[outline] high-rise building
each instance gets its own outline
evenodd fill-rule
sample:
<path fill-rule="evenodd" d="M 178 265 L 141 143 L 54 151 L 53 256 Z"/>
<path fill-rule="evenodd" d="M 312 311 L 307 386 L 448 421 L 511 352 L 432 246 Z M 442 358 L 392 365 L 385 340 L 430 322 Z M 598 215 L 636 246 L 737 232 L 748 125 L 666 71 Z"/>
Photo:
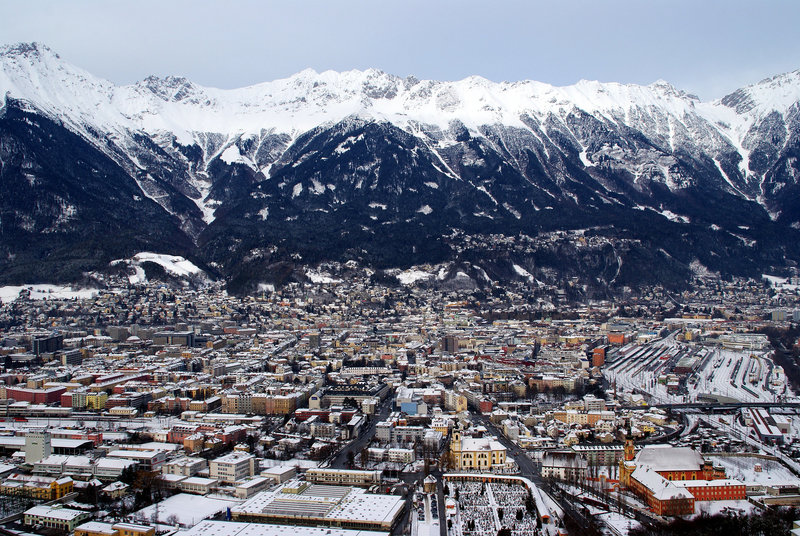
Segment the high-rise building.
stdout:
<path fill-rule="evenodd" d="M 458 353 L 459 345 L 459 341 L 457 336 L 451 335 L 447 335 L 442 339 L 441 344 L 441 348 L 443 352 L 453 354 Z"/>
<path fill-rule="evenodd" d="M 60 334 L 51 334 L 53 335 L 39 336 L 34 338 L 31 343 L 32 347 L 32 351 L 36 356 L 40 356 L 43 353 L 51 353 L 60 350 L 63 346 L 63 342 L 64 336 Z"/>
<path fill-rule="evenodd" d="M 27 464 L 32 464 L 38 462 L 52 454 L 51 434 L 43 430 L 41 431 L 31 431 L 26 435 L 25 448 L 25 460 Z"/>

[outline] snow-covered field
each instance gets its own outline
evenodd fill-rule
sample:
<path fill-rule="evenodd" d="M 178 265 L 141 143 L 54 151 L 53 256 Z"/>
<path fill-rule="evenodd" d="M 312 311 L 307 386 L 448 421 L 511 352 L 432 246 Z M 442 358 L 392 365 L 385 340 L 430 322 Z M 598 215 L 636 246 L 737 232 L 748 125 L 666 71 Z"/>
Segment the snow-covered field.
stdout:
<path fill-rule="evenodd" d="M 145 262 L 151 262 L 160 265 L 168 273 L 177 277 L 188 277 L 196 275 L 203 275 L 203 271 L 198 267 L 183 257 L 171 255 L 148 252 L 139 252 L 130 259 L 120 259 L 112 261 L 110 265 L 126 264 L 134 270 L 134 274 L 128 274 L 130 284 L 138 284 L 146 281 L 145 271 L 140 265 Z"/>
<path fill-rule="evenodd" d="M 791 284 L 787 278 L 783 278 L 781 277 L 764 274 L 762 274 L 762 278 L 768 281 L 770 285 L 778 291 L 783 291 L 792 292 L 798 290 L 800 286 Z"/>
<path fill-rule="evenodd" d="M 429 273 L 416 269 L 408 269 L 395 275 L 402 285 L 412 285 L 417 281 L 430 279 L 433 275 Z"/>
<path fill-rule="evenodd" d="M 619 513 L 613 512 L 607 512 L 603 513 L 600 513 L 595 516 L 609 526 L 613 527 L 615 534 L 627 535 L 630 530 L 640 528 L 640 523 Z"/>
<path fill-rule="evenodd" d="M 755 510 L 755 505 L 746 500 L 729 500 L 725 501 L 695 501 L 695 517 L 704 513 L 712 516 L 718 514 L 729 512 L 733 512 L 747 514 Z"/>
<path fill-rule="evenodd" d="M 340 283 L 343 281 L 340 279 L 336 279 L 332 277 L 326 272 L 314 270 L 307 270 L 306 275 L 312 283 L 321 284 L 325 284 Z"/>
<path fill-rule="evenodd" d="M 35 285 L 9 286 L 0 287 L 0 302 L 8 302 L 16 300 L 19 296 L 20 292 L 26 289 L 30 291 L 30 298 L 34 300 L 51 299 L 70 299 L 74 298 L 81 299 L 95 297 L 99 291 L 98 289 L 74 289 L 68 286 L 64 286 L 44 284 L 37 284 Z"/>
<path fill-rule="evenodd" d="M 200 273 L 201 269 L 186 259 L 180 256 L 167 255 L 148 252 L 142 252 L 135 255 L 133 259 L 139 262 L 149 261 L 160 265 L 169 273 L 180 276 L 185 276 Z"/>
<path fill-rule="evenodd" d="M 754 457 L 739 457 L 713 456 L 712 459 L 715 464 L 724 467 L 728 477 L 740 480 L 748 485 L 778 485 L 783 484 L 800 485 L 800 479 L 781 463 L 776 461 Z M 760 465 L 762 470 L 756 472 L 756 467 Z"/>

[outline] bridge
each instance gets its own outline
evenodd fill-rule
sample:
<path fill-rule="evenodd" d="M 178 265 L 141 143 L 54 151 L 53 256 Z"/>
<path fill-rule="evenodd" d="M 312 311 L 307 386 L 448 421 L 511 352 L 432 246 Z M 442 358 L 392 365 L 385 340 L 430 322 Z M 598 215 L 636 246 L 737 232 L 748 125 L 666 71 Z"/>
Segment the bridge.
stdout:
<path fill-rule="evenodd" d="M 657 403 L 646 406 L 623 406 L 622 409 L 642 409 L 648 407 L 654 407 L 662 409 L 677 410 L 685 409 L 716 410 L 733 410 L 743 408 L 752 408 L 756 407 L 771 408 L 800 409 L 800 402 L 692 402 L 690 403 L 667 403 L 661 404 Z"/>

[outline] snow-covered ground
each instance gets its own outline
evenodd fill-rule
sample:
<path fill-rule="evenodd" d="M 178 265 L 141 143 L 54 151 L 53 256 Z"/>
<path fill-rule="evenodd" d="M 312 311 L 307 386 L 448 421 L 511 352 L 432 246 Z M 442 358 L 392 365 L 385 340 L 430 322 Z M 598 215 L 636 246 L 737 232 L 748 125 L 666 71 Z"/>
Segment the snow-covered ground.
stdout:
<path fill-rule="evenodd" d="M 16 300 L 19 296 L 20 292 L 26 289 L 30 291 L 30 298 L 34 300 L 51 299 L 71 299 L 75 298 L 80 299 L 95 297 L 99 291 L 98 289 L 76 289 L 66 286 L 43 284 L 37 284 L 35 285 L 9 286 L 0 287 L 0 302 L 8 302 Z"/>
<path fill-rule="evenodd" d="M 754 457 L 740 457 L 715 456 L 711 458 L 715 464 L 725 468 L 727 477 L 739 480 L 748 485 L 779 485 L 784 484 L 800 486 L 800 479 L 782 464 L 776 461 Z M 760 471 L 755 470 L 757 466 L 761 467 Z"/>
<path fill-rule="evenodd" d="M 755 509 L 755 505 L 746 500 L 730 500 L 726 501 L 695 501 L 695 517 L 704 513 L 712 516 L 714 515 L 733 511 L 738 513 L 747 514 L 751 512 Z"/>
<path fill-rule="evenodd" d="M 173 525 L 178 524 L 186 528 L 190 527 L 225 510 L 242 502 L 228 498 L 201 496 L 181 493 L 168 498 L 155 505 L 143 509 L 133 514 L 133 520 L 141 520 L 151 524 L 157 511 L 157 522 L 161 524 Z"/>
<path fill-rule="evenodd" d="M 200 273 L 201 269 L 181 256 L 177 256 L 147 252 L 142 252 L 135 255 L 133 259 L 139 262 L 149 261 L 161 265 L 167 271 L 172 274 L 180 276 L 185 276 Z"/>
<path fill-rule="evenodd" d="M 640 528 L 640 523 L 619 513 L 611 512 L 606 512 L 604 513 L 600 513 L 595 516 L 611 528 L 615 534 L 626 536 L 633 529 Z"/>
<path fill-rule="evenodd" d="M 431 494 L 424 494 L 424 519 L 419 519 L 417 511 L 412 511 L 412 520 L 414 521 L 412 529 L 412 536 L 440 536 L 440 524 L 441 520 L 433 518 L 431 506 Z"/>
<path fill-rule="evenodd" d="M 110 265 L 115 266 L 123 263 L 133 269 L 134 273 L 128 275 L 130 284 L 142 283 L 146 281 L 146 276 L 141 264 L 145 262 L 151 262 L 160 265 L 168 273 L 177 277 L 187 277 L 199 275 L 204 276 L 204 272 L 198 267 L 183 257 L 171 255 L 148 252 L 139 252 L 130 259 L 120 259 L 112 261 Z"/>
<path fill-rule="evenodd" d="M 412 285 L 417 281 L 430 279 L 434 275 L 418 269 L 410 269 L 403 271 L 396 274 L 397 279 L 404 285 Z"/>
<path fill-rule="evenodd" d="M 796 291 L 800 286 L 791 284 L 787 278 L 783 278 L 781 277 L 764 274 L 762 274 L 762 278 L 768 281 L 772 287 L 779 291 Z"/>
<path fill-rule="evenodd" d="M 341 283 L 342 280 L 333 278 L 329 273 L 321 271 L 315 270 L 307 270 L 306 275 L 312 283 L 320 284 L 324 284 Z"/>

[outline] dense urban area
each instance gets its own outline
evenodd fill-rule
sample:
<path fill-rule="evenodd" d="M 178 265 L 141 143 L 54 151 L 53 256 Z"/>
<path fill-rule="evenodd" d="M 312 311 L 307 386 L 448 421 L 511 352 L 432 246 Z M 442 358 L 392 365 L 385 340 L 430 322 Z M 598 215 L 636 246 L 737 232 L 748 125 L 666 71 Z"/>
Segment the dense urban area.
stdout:
<path fill-rule="evenodd" d="M 569 291 L 530 278 L 503 286 L 436 285 L 436 272 L 419 269 L 381 273 L 353 270 L 341 279 L 330 266 L 308 271 L 305 281 L 262 287 L 258 296 L 231 296 L 184 259 L 150 254 L 147 272 L 176 277 L 149 277 L 142 265 L 129 263 L 95 290 L 40 285 L 0 288 L 0 332 L 3 369 L 0 387 L 0 533 L 13 534 L 116 536 L 440 535 L 445 536 L 687 533 L 716 515 L 742 526 L 768 522 L 773 534 L 789 533 L 800 496 L 800 406 L 796 344 L 800 331 L 800 278 L 724 279 L 699 273 L 687 292 L 628 288 L 616 299 L 574 302 Z"/>

